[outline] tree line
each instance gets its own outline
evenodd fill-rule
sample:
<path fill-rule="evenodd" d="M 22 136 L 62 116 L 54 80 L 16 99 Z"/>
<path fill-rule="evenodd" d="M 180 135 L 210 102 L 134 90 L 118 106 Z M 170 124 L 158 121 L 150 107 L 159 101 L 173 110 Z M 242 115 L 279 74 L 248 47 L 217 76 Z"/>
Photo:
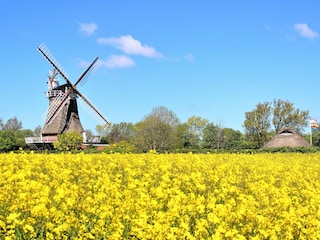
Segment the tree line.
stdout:
<path fill-rule="evenodd" d="M 22 122 L 15 117 L 13 117 L 4 122 L 2 118 L 0 118 L 0 152 L 6 152 L 19 149 L 20 148 L 26 148 L 28 147 L 25 142 L 25 138 L 27 137 L 34 136 L 38 136 L 40 135 L 41 127 L 39 126 L 37 127 L 33 130 L 27 129 L 23 129 L 23 127 Z"/>
<path fill-rule="evenodd" d="M 146 151 L 150 149 L 164 151 L 173 150 L 224 149 L 233 149 L 237 150 L 246 149 L 256 149 L 260 148 L 284 127 L 288 127 L 303 135 L 303 130 L 308 126 L 309 120 L 309 111 L 299 109 L 294 107 L 294 103 L 278 99 L 271 102 L 258 103 L 252 111 L 245 112 L 245 119 L 243 123 L 244 133 L 234 129 L 225 127 L 220 123 L 215 123 L 198 116 L 191 116 L 185 123 L 181 123 L 174 112 L 164 107 L 156 107 L 140 122 L 134 125 L 129 123 L 122 123 L 113 125 L 110 129 L 104 129 L 101 134 L 105 137 L 104 141 L 108 143 L 116 143 L 122 141 L 132 143 L 140 149 Z M 319 138 L 318 134 L 314 134 L 315 143 L 319 143 L 315 138 Z M 97 132 L 104 128 L 97 126 Z"/>
<path fill-rule="evenodd" d="M 117 123 L 110 126 L 97 125 L 95 130 L 101 138 L 102 143 L 106 143 L 110 145 L 110 149 L 122 147 L 130 151 L 145 152 L 152 150 L 155 151 L 183 152 L 190 151 L 203 151 L 215 149 L 237 150 L 250 149 L 259 149 L 285 126 L 291 128 L 308 139 L 308 134 L 303 134 L 303 130 L 308 126 L 310 118 L 309 111 L 296 108 L 292 102 L 276 99 L 270 102 L 258 103 L 253 110 L 244 113 L 245 119 L 243 123 L 244 133 L 234 129 L 225 127 L 219 122 L 215 123 L 199 116 L 192 116 L 185 122 L 181 123 L 176 114 L 171 110 L 163 106 L 153 108 L 151 112 L 138 123 L 124 122 Z M 35 136 L 39 136 L 41 131 L 40 126 L 33 130 L 23 130 L 21 122 L 15 117 L 4 122 L 0 118 L 0 151 L 9 151 L 17 149 L 20 147 L 27 147 L 24 142 L 24 137 Z M 313 144 L 320 147 L 320 135 L 317 130 L 313 135 Z M 70 149 L 64 144 L 59 143 L 55 144 L 56 149 L 64 145 L 63 149 Z M 89 140 L 93 135 L 91 131 L 87 130 L 87 136 Z M 76 143 L 74 134 L 69 140 Z M 60 139 L 69 139 L 61 136 Z"/>

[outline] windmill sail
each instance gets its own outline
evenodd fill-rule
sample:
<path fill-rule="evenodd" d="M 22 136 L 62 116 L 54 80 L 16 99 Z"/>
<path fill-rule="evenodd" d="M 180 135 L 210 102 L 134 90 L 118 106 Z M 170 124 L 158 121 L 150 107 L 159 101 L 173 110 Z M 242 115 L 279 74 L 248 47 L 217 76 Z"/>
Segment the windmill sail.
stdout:
<path fill-rule="evenodd" d="M 82 99 L 90 108 L 86 108 L 89 113 L 91 113 L 91 114 L 93 117 L 97 116 L 101 118 L 104 122 L 105 123 L 109 125 L 111 124 L 110 121 L 107 120 L 103 115 L 89 100 L 82 94 L 78 92 L 78 93 Z"/>
<path fill-rule="evenodd" d="M 42 43 L 38 48 L 38 50 L 44 57 L 54 68 L 66 81 L 68 84 L 72 85 L 72 84 L 69 80 L 67 74 L 62 69 L 62 68 L 58 62 L 50 51 L 46 46 L 46 45 Z"/>

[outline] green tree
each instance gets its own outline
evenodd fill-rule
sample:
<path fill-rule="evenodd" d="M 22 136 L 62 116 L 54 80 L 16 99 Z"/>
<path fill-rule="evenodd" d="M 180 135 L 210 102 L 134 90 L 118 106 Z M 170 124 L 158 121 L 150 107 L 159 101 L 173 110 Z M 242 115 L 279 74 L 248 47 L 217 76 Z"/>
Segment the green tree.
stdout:
<path fill-rule="evenodd" d="M 21 130 L 23 128 L 22 123 L 22 122 L 15 117 L 8 119 L 6 123 L 2 125 L 2 130 Z"/>
<path fill-rule="evenodd" d="M 243 149 L 244 144 L 245 146 L 245 141 L 243 137 L 243 135 L 240 131 L 232 129 L 233 128 L 224 128 L 223 131 L 224 140 L 225 140 L 224 144 L 224 148 L 227 149 Z"/>
<path fill-rule="evenodd" d="M 56 148 L 58 150 L 63 150 L 61 151 L 70 150 L 76 150 L 80 148 L 83 141 L 82 136 L 80 133 L 76 132 L 65 132 L 67 133 L 60 134 L 58 135 L 58 139 L 55 143 L 54 141 L 54 148 Z"/>
<path fill-rule="evenodd" d="M 21 129 L 23 130 L 19 130 L 15 131 L 15 135 L 16 139 L 15 138 L 16 144 L 18 147 L 17 149 L 21 147 L 22 148 L 26 148 L 27 146 L 27 144 L 25 142 L 25 138 L 28 137 L 33 136 L 33 131 L 29 129 Z"/>
<path fill-rule="evenodd" d="M 122 122 L 118 124 L 113 124 L 109 133 L 108 134 L 108 138 L 109 138 L 111 143 L 116 143 L 124 141 L 126 142 L 130 142 L 134 136 L 134 125 L 131 123 Z"/>
<path fill-rule="evenodd" d="M 194 148 L 199 147 L 201 140 L 202 140 L 203 132 L 204 129 L 208 123 L 208 120 L 198 116 L 192 116 L 187 120 L 186 125 L 187 125 L 190 139 L 189 141 L 191 146 L 192 147 Z"/>
<path fill-rule="evenodd" d="M 277 101 L 276 98 L 273 102 L 273 108 L 272 112 L 273 114 L 272 121 L 274 128 L 275 132 L 278 133 L 282 128 L 287 127 L 294 129 L 297 133 L 302 133 L 303 129 L 308 126 L 309 112 L 310 111 L 302 111 L 299 109 L 294 107 L 294 104 L 288 101 L 284 101 L 279 99 Z"/>
<path fill-rule="evenodd" d="M 41 135 L 41 131 L 42 129 L 40 125 L 38 126 L 33 130 L 33 134 L 29 136 L 40 137 Z"/>
<path fill-rule="evenodd" d="M 14 150 L 16 150 L 18 146 L 17 147 L 15 133 L 13 130 L 3 130 L 1 131 L 0 132 L 0 151 L 2 152 L 6 152 Z"/>
<path fill-rule="evenodd" d="M 223 128 L 221 124 L 217 124 L 209 123 L 209 125 L 208 123 L 203 131 L 203 139 L 201 143 L 202 148 L 223 149 L 242 149 L 247 145 L 244 140 L 243 135 L 240 131 L 232 129 L 233 128 Z"/>
<path fill-rule="evenodd" d="M 95 129 L 98 135 L 102 137 L 106 136 L 109 132 L 111 130 L 111 126 L 110 124 L 106 124 L 104 125 L 96 125 L 96 128 Z"/>
<path fill-rule="evenodd" d="M 312 145 L 315 146 L 320 147 L 320 130 L 316 129 L 317 130 L 312 130 L 312 136 L 311 134 L 312 140 Z M 310 139 L 310 135 L 306 136 L 307 139 L 306 139 L 309 143 Z"/>
<path fill-rule="evenodd" d="M 178 126 L 180 122 L 175 113 L 167 108 L 161 106 L 159 107 L 153 108 L 152 112 L 147 116 L 139 123 L 136 126 L 135 138 L 135 142 L 140 149 L 144 151 L 155 150 L 168 150 L 172 148 L 176 139 L 176 131 Z"/>
<path fill-rule="evenodd" d="M 219 149 L 224 147 L 224 142 L 223 129 L 220 125 L 212 123 L 208 123 L 204 129 L 203 132 L 203 138 L 201 142 L 201 146 L 204 148 L 210 148 Z"/>
<path fill-rule="evenodd" d="M 25 148 L 26 146 L 25 141 L 25 137 L 30 136 L 34 135 L 33 134 L 31 130 L 22 130 L 22 122 L 15 117 L 8 119 L 5 124 L 1 118 L 0 121 L 0 129 L 1 127 L 0 136 L 0 151 L 3 152 L 11 151 L 19 149 L 20 147 Z"/>
<path fill-rule="evenodd" d="M 97 125 L 95 129 L 99 137 L 100 135 L 101 139 L 101 143 L 110 143 L 110 140 L 108 136 L 112 128 L 112 125 L 110 124 L 105 124 L 103 125 Z"/>
<path fill-rule="evenodd" d="M 244 124 L 246 136 L 247 136 L 249 141 L 256 142 L 259 147 L 262 147 L 265 142 L 269 139 L 272 133 L 270 130 L 271 126 L 271 121 L 273 125 L 275 133 L 279 132 L 282 128 L 287 127 L 294 129 L 297 133 L 302 133 L 302 131 L 308 124 L 309 115 L 309 111 L 302 111 L 299 109 L 294 107 L 294 104 L 288 101 L 278 100 L 275 99 L 273 102 L 258 103 L 253 111 L 245 113 L 245 119 Z"/>
<path fill-rule="evenodd" d="M 177 126 L 176 133 L 176 140 L 173 142 L 175 142 L 174 147 L 176 149 L 191 148 L 193 144 L 194 140 L 194 138 L 190 132 L 189 129 L 188 125 L 186 123 L 182 123 Z"/>
<path fill-rule="evenodd" d="M 256 142 L 259 147 L 262 147 L 266 141 L 267 140 L 268 132 L 270 128 L 270 124 L 271 106 L 270 102 L 267 102 L 263 103 L 258 103 L 253 111 L 247 112 L 245 114 L 245 118 L 244 125 L 246 136 L 247 136 L 249 141 Z"/>
<path fill-rule="evenodd" d="M 27 129 L 25 130 L 4 130 L 0 131 L 0 152 L 6 152 L 10 151 L 17 150 L 21 147 L 22 148 L 26 148 L 27 146 L 25 142 L 25 137 L 32 136 L 32 131 Z"/>

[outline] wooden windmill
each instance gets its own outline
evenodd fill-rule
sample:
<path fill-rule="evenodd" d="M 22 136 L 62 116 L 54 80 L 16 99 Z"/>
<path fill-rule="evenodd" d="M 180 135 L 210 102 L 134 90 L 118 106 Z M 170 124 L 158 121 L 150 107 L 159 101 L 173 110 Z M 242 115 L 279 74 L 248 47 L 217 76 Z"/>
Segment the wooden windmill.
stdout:
<path fill-rule="evenodd" d="M 50 72 L 50 76 L 48 78 L 48 86 L 47 97 L 49 100 L 49 107 L 43 117 L 45 119 L 45 123 L 41 133 L 42 137 L 42 141 L 49 142 L 53 142 L 57 140 L 57 135 L 62 133 L 75 131 L 82 134 L 85 132 L 82 126 L 78 112 L 77 98 L 81 98 L 85 102 L 88 107 L 88 110 L 104 122 L 109 125 L 110 123 L 94 105 L 76 88 L 79 83 L 83 84 L 92 72 L 96 70 L 99 64 L 98 57 L 94 59 L 87 69 L 83 73 L 73 85 L 48 49 L 43 43 L 38 48 L 39 51 L 53 67 L 53 71 Z M 66 82 L 64 85 L 59 85 L 57 77 L 58 73 Z"/>

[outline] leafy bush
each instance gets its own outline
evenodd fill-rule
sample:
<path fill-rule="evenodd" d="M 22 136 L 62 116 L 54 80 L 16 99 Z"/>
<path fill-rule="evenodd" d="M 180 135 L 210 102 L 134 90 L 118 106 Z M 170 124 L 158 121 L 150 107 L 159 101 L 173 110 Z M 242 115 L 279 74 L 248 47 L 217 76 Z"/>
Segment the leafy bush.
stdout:
<path fill-rule="evenodd" d="M 58 137 L 58 141 L 54 142 L 54 148 L 61 151 L 75 150 L 80 149 L 83 139 L 81 134 L 77 132 L 66 132 L 68 133 L 59 134 Z"/>
<path fill-rule="evenodd" d="M 107 153 L 137 153 L 141 152 L 137 147 L 125 141 L 121 141 L 118 143 L 112 144 L 104 149 L 104 152 Z"/>

